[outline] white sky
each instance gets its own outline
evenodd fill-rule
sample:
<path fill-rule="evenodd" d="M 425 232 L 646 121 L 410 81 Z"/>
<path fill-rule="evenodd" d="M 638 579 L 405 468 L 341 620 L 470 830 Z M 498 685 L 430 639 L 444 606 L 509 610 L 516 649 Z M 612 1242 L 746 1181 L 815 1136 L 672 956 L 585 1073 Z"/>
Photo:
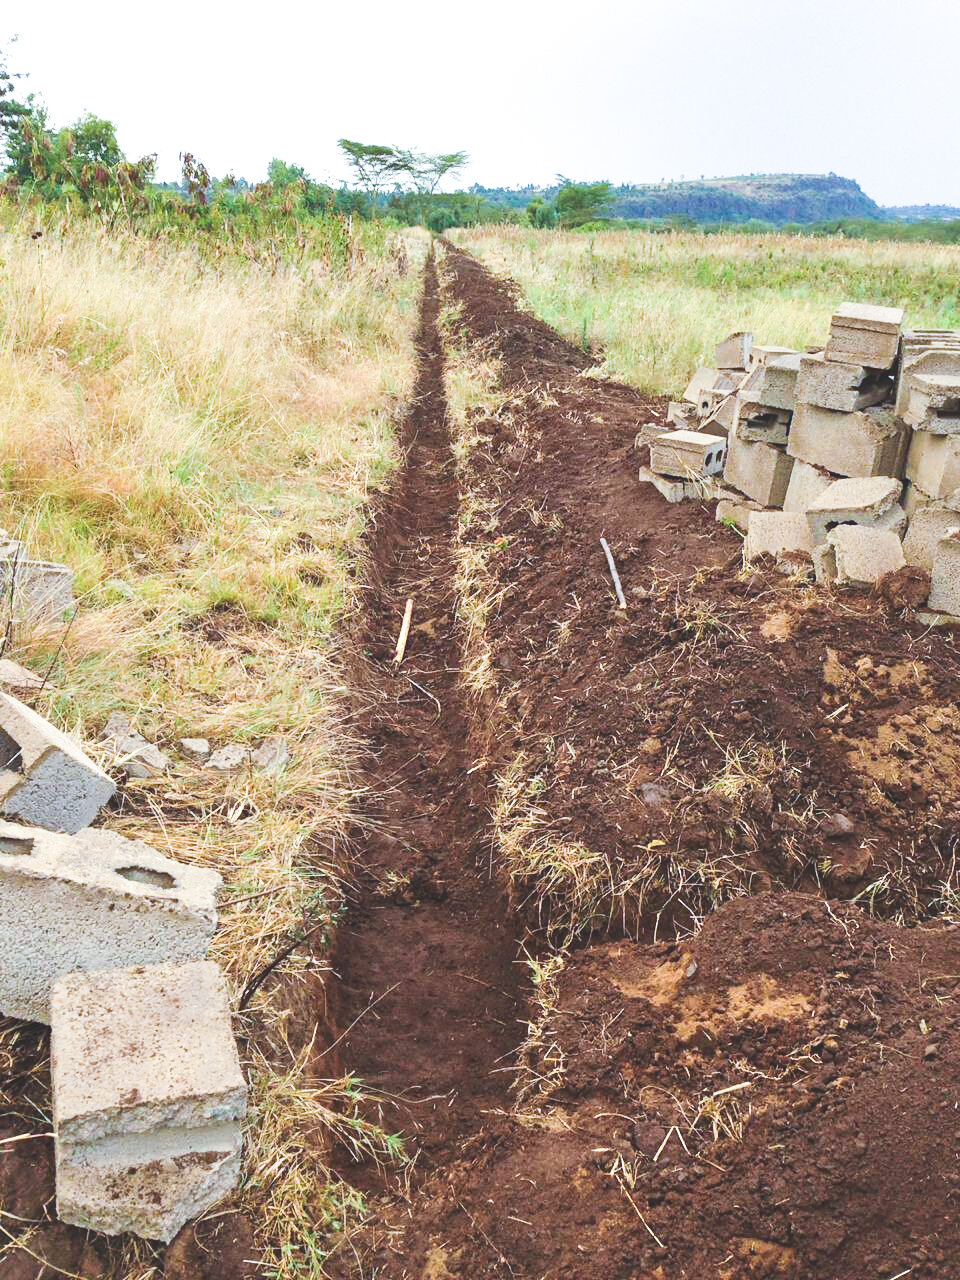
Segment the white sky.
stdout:
<path fill-rule="evenodd" d="M 303 165 L 314 178 L 336 182 L 348 175 L 335 145 L 340 136 L 436 151 L 466 149 L 473 160 L 456 185 L 549 183 L 558 172 L 574 180 L 649 181 L 758 172 L 834 173 L 856 179 L 880 204 L 960 203 L 960 167 L 957 163 L 957 50 L 960 45 L 960 0 L 515 0 L 419 0 L 340 0 L 212 3 L 208 0 L 163 0 L 151 5 L 123 0 L 48 0 L 42 4 L 8 6 L 0 24 L 0 43 L 19 33 L 9 59 L 13 68 L 29 72 L 27 87 L 42 96 L 57 127 L 90 110 L 115 122 L 122 147 L 131 156 L 157 151 L 161 178 L 177 177 L 179 152 L 190 149 L 215 173 L 261 179 L 272 156 Z"/>

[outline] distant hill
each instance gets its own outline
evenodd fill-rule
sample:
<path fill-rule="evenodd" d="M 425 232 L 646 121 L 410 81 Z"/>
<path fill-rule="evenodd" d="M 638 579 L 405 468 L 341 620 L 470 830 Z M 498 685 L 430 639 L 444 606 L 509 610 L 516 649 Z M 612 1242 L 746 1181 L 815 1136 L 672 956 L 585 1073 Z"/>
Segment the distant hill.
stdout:
<path fill-rule="evenodd" d="M 763 221 L 775 224 L 821 222 L 841 218 L 882 219 L 889 215 L 851 179 L 830 175 L 753 175 L 658 184 L 624 185 L 612 188 L 614 199 L 608 210 L 609 217 L 631 219 L 655 219 L 683 216 L 701 223 Z M 483 188 L 475 185 L 471 190 L 494 203 L 522 208 L 538 196 L 549 201 L 558 188 Z"/>
<path fill-rule="evenodd" d="M 883 207 L 883 215 L 888 218 L 912 222 L 919 221 L 947 221 L 960 220 L 960 208 L 952 206 L 928 205 L 896 206 Z"/>

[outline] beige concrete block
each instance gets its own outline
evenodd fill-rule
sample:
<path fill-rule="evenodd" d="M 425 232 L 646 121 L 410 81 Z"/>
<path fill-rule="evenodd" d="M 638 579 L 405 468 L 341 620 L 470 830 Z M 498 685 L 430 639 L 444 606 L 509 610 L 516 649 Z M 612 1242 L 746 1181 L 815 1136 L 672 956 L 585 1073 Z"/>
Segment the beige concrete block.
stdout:
<path fill-rule="evenodd" d="M 927 431 L 912 432 L 906 463 L 906 475 L 918 488 L 935 499 L 943 499 L 960 487 L 960 436 L 935 434 Z"/>
<path fill-rule="evenodd" d="M 772 409 L 757 403 L 741 403 L 738 408 L 738 416 L 734 431 L 742 440 L 759 440 L 770 444 L 785 445 L 788 441 L 791 416 L 789 412 L 777 409 Z"/>
<path fill-rule="evenodd" d="M 796 400 L 796 389 L 801 357 L 799 352 L 789 352 L 772 358 L 755 366 L 740 387 L 739 393 L 743 401 L 758 404 L 768 408 L 792 411 Z"/>
<path fill-rule="evenodd" d="M 726 438 L 736 425 L 739 405 L 739 399 L 737 393 L 731 393 L 719 401 L 711 415 L 702 421 L 699 429 L 706 433 L 720 436 Z"/>
<path fill-rule="evenodd" d="M 912 518 L 916 511 L 939 500 L 934 498 L 916 485 L 908 478 L 904 483 L 903 493 L 901 501 L 908 518 Z M 943 500 L 952 505 L 950 498 Z"/>
<path fill-rule="evenodd" d="M 143 842 L 130 840 L 106 829 L 87 829 L 73 836 L 0 821 L 0 936 L 3 940 L 3 958 L 0 964 L 0 1012 L 36 1022 L 49 1022 L 50 989 L 64 973 L 151 963 L 192 961 L 205 957 L 216 923 L 216 895 L 222 880 L 215 871 L 174 862 Z"/>
<path fill-rule="evenodd" d="M 684 392 L 682 399 L 696 406 L 699 412 L 709 411 L 719 398 L 735 389 L 736 381 L 725 372 L 704 367 L 697 370 Z"/>
<path fill-rule="evenodd" d="M 24 556 L 19 544 L 12 544 L 16 548 L 11 555 L 5 547 L 0 557 L 0 590 L 13 621 L 20 626 L 32 627 L 40 625 L 61 623 L 74 609 L 75 601 L 73 592 L 74 574 L 65 564 L 33 560 Z"/>
<path fill-rule="evenodd" d="M 745 332 L 738 332 L 732 334 L 716 345 L 716 364 L 718 369 L 739 371 L 747 368 L 753 341 L 753 333 Z"/>
<path fill-rule="evenodd" d="M 842 413 L 799 402 L 794 413 L 787 450 L 791 456 L 843 476 L 902 475 L 903 460 L 909 437 L 909 428 L 886 409 L 871 409 L 850 413 Z"/>
<path fill-rule="evenodd" d="M 63 1221 L 110 1234 L 130 1231 L 147 1238 L 169 1241 L 190 1218 L 207 1209 L 235 1186 L 240 1172 L 241 1125 L 246 1109 L 246 1089 L 233 1036 L 226 985 L 215 963 L 203 962 L 184 965 L 161 965 L 65 975 L 55 986 L 52 999 L 51 1065 L 59 1215 Z"/>
<path fill-rule="evenodd" d="M 779 346 L 754 344 L 751 350 L 750 359 L 750 369 L 752 370 L 761 365 L 784 356 L 789 356 L 797 354 L 794 348 Z"/>
<path fill-rule="evenodd" d="M 731 490 L 723 490 L 717 502 L 715 513 L 715 519 L 718 523 L 731 524 L 744 533 L 748 531 L 750 520 L 756 512 L 764 510 L 761 505 L 741 494 L 736 494 Z"/>
<path fill-rule="evenodd" d="M 679 430 L 659 437 L 650 443 L 650 468 L 659 474 L 680 478 L 696 475 L 706 476 L 721 473 L 726 454 L 727 442 L 723 437 L 697 431 Z"/>
<path fill-rule="evenodd" d="M 860 525 L 840 525 L 829 531 L 826 543 L 834 549 L 835 581 L 839 584 L 874 584 L 886 574 L 903 567 L 905 562 L 900 539 L 891 531 Z"/>
<path fill-rule="evenodd" d="M 960 511 L 940 503 L 932 503 L 915 511 L 909 523 L 903 542 L 904 555 L 907 562 L 931 572 L 938 544 L 954 528 L 960 526 Z"/>
<path fill-rule="evenodd" d="M 874 307 L 863 304 L 850 303 L 840 306 L 832 319 L 830 335 L 824 352 L 825 360 L 867 366 L 874 369 L 886 370 L 892 366 L 899 352 L 900 328 L 903 313 L 901 308 Z"/>
<path fill-rule="evenodd" d="M 892 395 L 893 385 L 891 377 L 860 365 L 826 360 L 823 353 L 806 354 L 801 357 L 796 386 L 796 401 L 840 412 L 853 412 L 881 403 Z"/>
<path fill-rule="evenodd" d="M 905 517 L 896 503 L 902 488 L 900 481 L 891 477 L 869 477 L 865 478 L 844 478 L 834 481 L 808 506 L 806 515 L 814 545 L 818 546 L 827 541 L 827 534 L 834 526 L 851 524 L 874 525 L 882 524 L 885 516 L 890 519 L 889 513 L 894 512 L 894 521 L 898 523 Z"/>
<path fill-rule="evenodd" d="M 723 475 L 726 482 L 765 507 L 782 507 L 794 460 L 779 446 L 743 440 L 734 433 L 728 440 L 728 451 Z"/>
<path fill-rule="evenodd" d="M 960 434 L 960 374 L 915 373 L 910 375 L 907 403 L 904 419 L 916 430 L 925 430 L 940 434 Z"/>
<path fill-rule="evenodd" d="M 937 374 L 957 374 L 960 370 L 960 334 L 953 331 L 908 331 L 902 335 L 895 402 L 897 414 L 902 417 L 907 411 L 912 373 Z"/>
<path fill-rule="evenodd" d="M 792 470 L 783 505 L 783 511 L 805 513 L 812 502 L 816 500 L 838 477 L 833 473 L 797 459 Z"/>
<path fill-rule="evenodd" d="M 752 513 L 744 546 L 744 562 L 749 563 L 766 554 L 774 557 L 778 564 L 788 561 L 810 560 L 814 549 L 809 526 L 803 513 L 763 510 Z"/>
<path fill-rule="evenodd" d="M 904 308 L 892 307 L 856 302 L 845 302 L 839 306 L 834 314 L 833 323 L 889 334 L 899 334 L 904 316 Z"/>
<path fill-rule="evenodd" d="M 639 467 L 639 479 L 641 483 L 652 485 L 668 502 L 675 503 L 687 500 L 696 500 L 701 501 L 714 496 L 714 482 L 712 477 L 692 476 L 686 479 L 664 476 L 646 467 Z"/>
<path fill-rule="evenodd" d="M 74 741 L 17 699 L 0 691 L 0 811 L 25 822 L 59 831 L 76 832 L 89 824 L 114 793 L 115 785 L 108 775 L 83 753 Z"/>
<path fill-rule="evenodd" d="M 960 528 L 954 528 L 939 542 L 934 554 L 931 575 L 931 587 L 928 603 L 930 610 L 953 615 L 960 615 Z"/>
<path fill-rule="evenodd" d="M 695 429 L 700 420 L 696 405 L 683 401 L 670 401 L 668 406 L 667 421 L 676 428 L 684 428 Z"/>

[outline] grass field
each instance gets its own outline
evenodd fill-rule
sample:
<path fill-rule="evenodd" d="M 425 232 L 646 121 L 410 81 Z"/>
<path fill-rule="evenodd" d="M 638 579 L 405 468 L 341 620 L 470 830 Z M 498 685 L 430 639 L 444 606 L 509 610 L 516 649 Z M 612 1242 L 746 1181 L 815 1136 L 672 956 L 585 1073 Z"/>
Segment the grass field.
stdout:
<path fill-rule="evenodd" d="M 374 226 L 315 226 L 290 255 L 220 252 L 51 220 L 35 240 L 36 215 L 10 216 L 0 230 L 0 526 L 26 540 L 31 555 L 65 562 L 74 570 L 81 607 L 72 625 L 18 636 L 6 654 L 52 676 L 37 706 L 95 754 L 106 715 L 122 709 L 146 737 L 174 753 L 180 736 L 206 736 L 214 747 L 282 735 L 293 757 L 280 773 L 217 774 L 180 761 L 171 776 L 128 785 L 124 810 L 106 817 L 109 826 L 186 862 L 216 867 L 226 880 L 213 952 L 238 991 L 290 940 L 305 919 L 332 933 L 341 901 L 336 867 L 328 852 L 345 825 L 350 802 L 350 738 L 342 723 L 343 682 L 327 641 L 351 599 L 366 499 L 397 458 L 393 427 L 412 388 L 414 332 L 426 236 L 414 230 L 402 238 Z M 329 1180 L 323 1161 L 323 1135 L 336 1129 L 348 1140 L 392 1154 L 392 1141 L 357 1118 L 354 1081 L 316 1081 L 304 1072 L 305 1049 L 288 1035 L 289 991 L 279 1000 L 267 982 L 250 1001 L 242 1020 L 252 1107 L 240 1201 L 258 1223 L 259 1241 L 277 1277 L 319 1275 L 323 1232 L 356 1207 L 356 1195 Z M 157 1254 L 141 1245 L 114 1259 L 117 1278 L 158 1276 Z M 288 975 L 312 967 L 307 947 L 284 966 Z M 0 1025 L 8 1046 L 21 1034 L 16 1024 Z"/>
<path fill-rule="evenodd" d="M 732 331 L 751 330 L 761 343 L 801 347 L 826 340 L 831 312 L 845 299 L 904 306 L 908 327 L 960 327 L 960 297 L 955 286 L 960 265 L 960 246 L 853 241 L 768 235 L 618 232 L 593 234 L 496 227 L 451 232 L 453 241 L 475 253 L 495 271 L 515 278 L 534 312 L 572 341 L 600 354 L 602 372 L 654 393 L 679 394 L 696 366 L 713 363 L 715 343 Z"/>

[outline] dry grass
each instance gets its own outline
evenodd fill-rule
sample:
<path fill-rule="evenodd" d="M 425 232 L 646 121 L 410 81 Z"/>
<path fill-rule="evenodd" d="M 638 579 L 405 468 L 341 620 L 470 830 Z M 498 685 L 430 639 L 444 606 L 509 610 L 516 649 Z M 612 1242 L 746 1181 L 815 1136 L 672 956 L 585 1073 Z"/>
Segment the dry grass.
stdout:
<path fill-rule="evenodd" d="M 759 342 L 800 347 L 825 340 L 832 311 L 847 298 L 906 307 L 906 323 L 919 327 L 960 327 L 960 307 L 954 282 L 960 265 L 960 246 L 874 242 L 779 235 L 619 232 L 591 234 L 490 226 L 450 233 L 457 243 L 478 254 L 487 265 L 517 281 L 535 312 L 576 344 L 598 353 L 598 371 L 656 393 L 680 393 L 696 366 L 713 362 L 715 344 L 733 330 L 753 330 Z"/>
<path fill-rule="evenodd" d="M 314 982 L 341 906 L 341 869 L 331 852 L 350 815 L 352 742 L 345 719 L 343 678 L 328 648 L 330 633 L 353 598 L 364 502 L 396 460 L 393 425 L 414 383 L 413 343 L 425 236 L 407 233 L 405 249 L 395 237 L 358 227 L 348 267 L 332 271 L 321 249 L 299 269 L 239 259 L 207 264 L 188 249 L 80 224 L 30 239 L 33 221 L 12 221 L 0 235 L 0 447 L 3 465 L 0 525 L 26 539 L 32 555 L 66 562 L 76 573 L 80 609 L 72 625 L 19 635 L 7 654 L 52 677 L 37 707 L 104 759 L 96 740 L 109 711 L 120 709 L 175 759 L 171 775 L 126 786 L 124 808 L 105 819 L 111 827 L 185 862 L 215 867 L 226 880 L 212 955 L 224 966 L 236 992 L 309 922 L 312 945 L 296 950 L 284 966 L 284 988 L 269 980 L 251 998 L 241 1021 L 252 1100 L 241 1208 L 252 1214 L 271 1276 L 321 1275 L 324 1235 L 357 1209 L 356 1198 L 333 1181 L 323 1159 L 333 1137 L 355 1142 L 386 1159 L 397 1154 L 393 1140 L 358 1119 L 357 1082 L 313 1080 L 290 1013 L 290 984 Z M 281 773 L 216 774 L 185 761 L 175 745 L 183 735 L 252 745 L 271 734 L 282 735 L 293 756 Z M 159 1276 L 159 1254 L 141 1244 L 113 1252 L 113 1277 Z"/>

